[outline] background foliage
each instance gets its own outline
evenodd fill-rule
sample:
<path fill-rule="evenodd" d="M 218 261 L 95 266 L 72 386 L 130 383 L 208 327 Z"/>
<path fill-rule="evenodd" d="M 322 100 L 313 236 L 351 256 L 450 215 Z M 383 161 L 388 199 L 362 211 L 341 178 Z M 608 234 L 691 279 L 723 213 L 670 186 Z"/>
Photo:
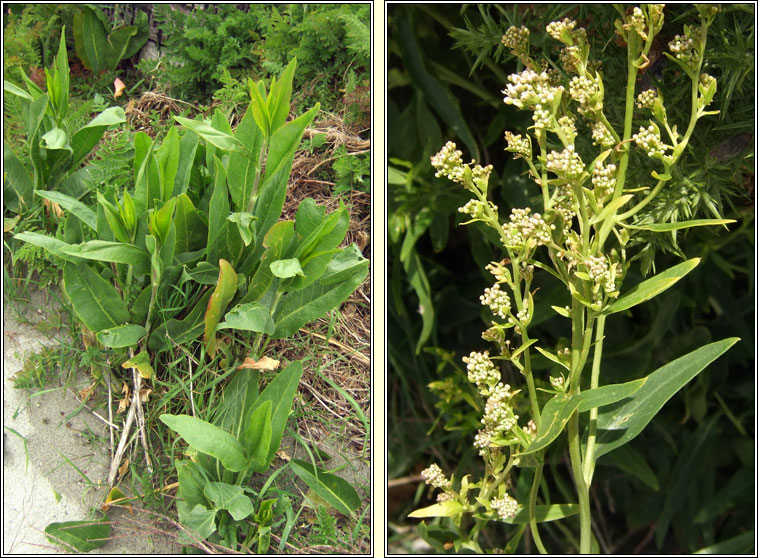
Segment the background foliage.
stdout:
<path fill-rule="evenodd" d="M 495 166 L 489 187 L 500 210 L 526 206 L 537 192 L 523 175 L 525 168 L 505 154 L 504 130 L 521 130 L 532 124 L 528 113 L 503 104 L 501 92 L 509 74 L 520 69 L 499 41 L 510 24 L 529 26 L 535 50 L 546 44 L 544 24 L 568 16 L 587 28 L 594 56 L 601 59 L 608 106 L 623 95 L 626 60 L 612 29 L 617 13 L 611 5 L 558 6 L 510 5 L 395 5 L 388 9 L 388 149 L 389 163 L 388 348 L 389 478 L 397 480 L 389 491 L 390 524 L 401 526 L 389 532 L 394 547 L 405 553 L 415 539 L 407 513 L 426 502 L 422 482 L 405 482 L 433 461 L 449 472 L 473 472 L 475 451 L 470 443 L 477 425 L 465 411 L 471 390 L 459 359 L 470 351 L 487 348 L 479 336 L 484 308 L 477 301 L 488 280 L 482 267 L 500 254 L 496 242 L 484 228 L 456 226 L 463 220 L 456 211 L 468 198 L 466 192 L 443 179 L 435 179 L 429 159 L 450 138 L 470 159 Z M 714 104 L 722 114 L 703 120 L 663 200 L 649 210 L 656 222 L 721 215 L 739 221 L 729 230 L 693 230 L 686 236 L 654 235 L 636 248 L 644 270 L 669 267 L 684 257 L 704 257 L 703 264 L 666 297 L 608 321 L 606 336 L 608 381 L 621 382 L 636 378 L 706 342 L 732 334 L 744 340 L 687 387 L 655 419 L 649 433 L 630 443 L 630 453 L 612 452 L 595 474 L 593 505 L 601 508 L 597 528 L 604 552 L 688 552 L 744 534 L 752 527 L 751 472 L 753 467 L 754 321 L 753 167 L 754 19 L 752 6 L 724 6 L 709 35 L 706 70 L 718 79 L 719 89 Z M 694 7 L 668 5 L 658 57 L 642 79 L 661 82 L 670 119 L 681 123 L 688 98 L 687 85 L 659 52 L 693 17 Z M 565 305 L 551 279 L 534 277 L 540 292 L 532 326 L 539 325 L 539 336 L 557 343 L 571 334 L 548 318 L 550 304 Z M 550 466 L 571 483 L 563 456 L 564 444 L 552 457 Z M 555 524 L 550 524 L 552 543 L 573 544 Z M 485 535 L 494 549 L 503 542 L 494 531 Z M 632 162 L 641 177 L 649 172 L 640 160 Z M 608 115 L 611 122 L 620 122 L 621 105 Z M 647 444 L 647 436 L 665 439 L 665 444 Z"/>

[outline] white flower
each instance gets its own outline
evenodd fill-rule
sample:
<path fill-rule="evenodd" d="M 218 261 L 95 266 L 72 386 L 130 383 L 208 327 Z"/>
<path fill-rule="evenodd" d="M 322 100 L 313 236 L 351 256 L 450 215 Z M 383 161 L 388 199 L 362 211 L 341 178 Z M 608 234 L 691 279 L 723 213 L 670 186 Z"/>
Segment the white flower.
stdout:
<path fill-rule="evenodd" d="M 476 385 L 479 390 L 485 394 L 489 394 L 491 387 L 496 385 L 500 381 L 501 373 L 489 358 L 489 350 L 482 353 L 478 352 L 471 352 L 469 356 L 462 359 L 467 366 L 467 374 L 468 380 Z"/>
<path fill-rule="evenodd" d="M 553 151 L 547 155 L 547 169 L 559 175 L 574 178 L 579 176 L 584 170 L 584 165 L 578 153 L 576 153 L 573 145 L 569 145 L 567 148 L 560 152 Z"/>
<path fill-rule="evenodd" d="M 507 519 L 515 516 L 518 508 L 518 502 L 507 493 L 501 498 L 491 500 L 491 506 L 498 514 L 503 519 Z"/>
<path fill-rule="evenodd" d="M 661 139 L 659 130 L 652 123 L 648 128 L 640 127 L 639 132 L 633 135 L 633 139 L 637 145 L 639 147 L 650 157 L 660 157 L 664 155 L 668 146 L 664 145 Z"/>
<path fill-rule="evenodd" d="M 654 89 L 648 89 L 639 93 L 636 99 L 636 104 L 637 108 L 642 109 L 652 109 L 656 98 L 657 98 L 657 91 Z"/>
<path fill-rule="evenodd" d="M 426 484 L 438 488 L 448 488 L 452 485 L 451 481 L 446 478 L 440 467 L 436 464 L 432 464 L 431 466 L 421 472 L 421 476 L 425 481 Z"/>

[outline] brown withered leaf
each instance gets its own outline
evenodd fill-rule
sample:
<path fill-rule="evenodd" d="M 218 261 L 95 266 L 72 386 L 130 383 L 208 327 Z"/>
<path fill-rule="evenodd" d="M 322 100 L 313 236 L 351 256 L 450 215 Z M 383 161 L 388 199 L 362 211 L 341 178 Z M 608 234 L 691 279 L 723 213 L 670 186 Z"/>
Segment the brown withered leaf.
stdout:
<path fill-rule="evenodd" d="M 92 383 L 91 385 L 87 387 L 82 389 L 78 392 L 79 396 L 82 401 L 82 402 L 86 402 L 91 396 L 93 391 L 96 384 L 97 383 Z"/>
<path fill-rule="evenodd" d="M 129 399 L 130 398 L 126 397 L 119 401 L 119 405 L 117 410 L 117 414 L 123 413 L 129 406 Z"/>
<path fill-rule="evenodd" d="M 149 397 L 153 390 L 151 389 L 145 388 L 141 388 L 140 391 L 140 401 L 144 403 L 148 401 Z"/>
<path fill-rule="evenodd" d="M 125 84 L 118 78 L 117 77 L 114 81 L 114 98 L 118 98 L 123 92 L 125 88 Z"/>
<path fill-rule="evenodd" d="M 48 209 L 50 214 L 54 214 L 56 217 L 61 218 L 65 215 L 60 205 L 56 202 L 52 202 L 48 199 L 44 198 L 43 205 Z"/>
<path fill-rule="evenodd" d="M 238 368 L 239 369 L 276 370 L 279 367 L 280 361 L 272 359 L 269 357 L 265 356 L 257 361 L 252 358 L 248 357 L 245 360 Z"/>
<path fill-rule="evenodd" d="M 284 461 L 288 461 L 287 462 L 291 460 L 291 457 L 285 450 L 281 449 L 276 452 L 277 456 Z"/>
<path fill-rule="evenodd" d="M 119 467 L 118 472 L 118 479 L 120 480 L 124 475 L 127 472 L 129 464 L 129 459 L 125 458 L 121 466 Z"/>

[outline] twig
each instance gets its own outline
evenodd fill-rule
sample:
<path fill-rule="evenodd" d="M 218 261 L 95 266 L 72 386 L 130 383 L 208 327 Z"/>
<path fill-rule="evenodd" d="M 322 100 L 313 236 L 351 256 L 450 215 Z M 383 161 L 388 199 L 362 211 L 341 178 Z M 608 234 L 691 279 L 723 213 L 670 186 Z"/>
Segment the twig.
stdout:
<path fill-rule="evenodd" d="M 113 457 L 110 468 L 108 479 L 108 484 L 109 488 L 113 486 L 122 456 L 125 450 L 129 434 L 136 412 L 136 408 L 133 404 L 129 410 L 123 429 L 119 444 Z"/>
<path fill-rule="evenodd" d="M 141 376 L 139 372 L 136 368 L 132 368 L 134 388 L 133 403 L 137 408 L 136 412 L 137 416 L 139 433 L 141 441 L 145 454 L 145 460 L 149 475 L 153 473 L 147 436 L 145 428 L 144 412 L 143 411 L 140 399 L 141 383 Z M 129 353 L 132 353 L 131 348 Z"/>
<path fill-rule="evenodd" d="M 411 475 L 413 476 L 408 476 L 390 480 L 388 481 L 387 488 L 392 488 L 397 486 L 401 486 L 406 484 L 410 484 L 417 483 L 424 480 L 421 475 Z"/>
<path fill-rule="evenodd" d="M 76 398 L 79 403 L 83 406 L 94 416 L 100 420 L 113 429 L 114 428 L 118 431 L 119 427 L 110 421 L 106 419 L 93 410 L 81 399 L 78 396 L 71 388 L 68 388 L 68 391 Z M 111 447 L 113 440 L 111 435 L 111 437 Z M 112 446 L 111 449 L 112 452 Z"/>

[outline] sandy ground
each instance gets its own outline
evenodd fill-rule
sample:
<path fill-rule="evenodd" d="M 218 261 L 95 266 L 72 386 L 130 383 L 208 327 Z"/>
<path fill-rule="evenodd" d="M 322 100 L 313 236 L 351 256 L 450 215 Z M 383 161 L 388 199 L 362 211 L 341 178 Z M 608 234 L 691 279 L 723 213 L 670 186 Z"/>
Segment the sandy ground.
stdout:
<path fill-rule="evenodd" d="M 51 321 L 51 315 L 56 311 L 42 294 L 35 294 L 28 306 L 21 310 L 21 320 L 9 303 L 3 306 L 3 553 L 56 554 L 61 550 L 45 539 L 44 529 L 51 522 L 89 519 L 93 517 L 93 508 L 101 505 L 107 493 L 99 483 L 106 478 L 109 462 L 108 447 L 94 440 L 92 434 L 107 438 L 107 427 L 86 410 L 71 416 L 79 407 L 76 398 L 61 385 L 48 386 L 42 394 L 14 388 L 11 379 L 23 366 L 25 356 L 40 349 L 45 345 L 58 345 L 61 335 L 44 336 L 30 322 Z M 180 547 L 159 536 L 142 534 L 135 536 L 135 522 L 143 521 L 137 516 L 130 517 L 119 511 L 110 511 L 110 519 L 115 521 L 112 538 L 98 553 L 171 554 L 181 552 Z M 72 389 L 77 390 L 87 386 L 87 377 L 79 377 Z"/>

